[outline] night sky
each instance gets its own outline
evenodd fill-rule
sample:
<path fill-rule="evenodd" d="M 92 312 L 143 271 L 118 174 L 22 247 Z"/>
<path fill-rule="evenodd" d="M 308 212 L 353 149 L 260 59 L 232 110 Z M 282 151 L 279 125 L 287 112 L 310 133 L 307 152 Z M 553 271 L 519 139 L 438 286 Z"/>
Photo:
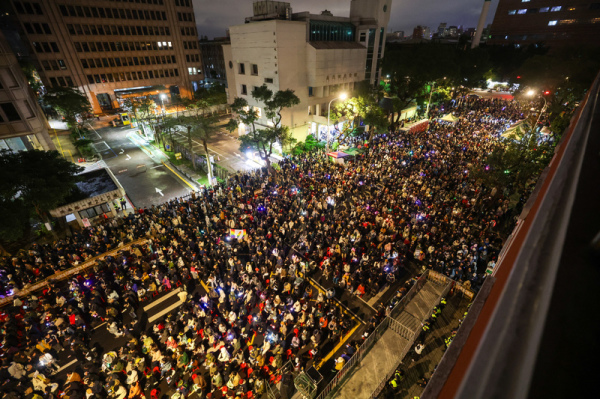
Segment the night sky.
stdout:
<path fill-rule="evenodd" d="M 467 28 L 476 26 L 483 4 L 483 0 L 393 0 L 391 17 L 388 29 L 392 31 L 403 30 L 407 36 L 412 34 L 413 28 L 417 25 L 425 25 L 436 31 L 438 26 L 441 22 L 445 22 L 449 25 L 463 25 Z M 205 35 L 211 38 L 225 35 L 225 30 L 230 26 L 244 23 L 244 18 L 252 15 L 252 6 L 253 0 L 193 0 L 199 35 Z M 294 12 L 308 11 L 318 14 L 325 9 L 329 10 L 336 16 L 349 16 L 350 0 L 289 0 Z M 499 0 L 493 0 L 487 19 L 487 23 L 491 23 Z"/>

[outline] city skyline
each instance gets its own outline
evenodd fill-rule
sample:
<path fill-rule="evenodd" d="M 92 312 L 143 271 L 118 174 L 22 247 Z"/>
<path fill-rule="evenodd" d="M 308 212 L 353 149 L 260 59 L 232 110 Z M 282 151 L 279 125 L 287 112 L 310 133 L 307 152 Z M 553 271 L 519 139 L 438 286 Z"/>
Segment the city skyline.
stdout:
<path fill-rule="evenodd" d="M 422 2 L 415 0 L 394 0 L 391 9 L 391 17 L 388 31 L 404 31 L 407 36 L 411 35 L 414 27 L 418 25 L 429 26 L 434 32 L 440 23 L 446 22 L 449 26 L 453 25 L 457 26 L 462 25 L 467 28 L 476 26 L 483 4 L 483 0 L 456 0 L 452 1 L 432 0 L 424 7 Z M 211 38 L 225 36 L 229 26 L 244 24 L 244 18 L 252 14 L 252 4 L 255 0 L 222 0 L 215 2 L 204 0 L 193 0 L 197 26 L 199 35 Z M 332 12 L 336 16 L 348 16 L 351 0 L 292 0 L 289 1 L 294 12 L 308 11 L 317 14 L 326 9 Z M 486 20 L 486 25 L 492 22 L 499 0 L 493 0 L 489 13 Z M 229 10 L 225 15 L 222 10 Z"/>

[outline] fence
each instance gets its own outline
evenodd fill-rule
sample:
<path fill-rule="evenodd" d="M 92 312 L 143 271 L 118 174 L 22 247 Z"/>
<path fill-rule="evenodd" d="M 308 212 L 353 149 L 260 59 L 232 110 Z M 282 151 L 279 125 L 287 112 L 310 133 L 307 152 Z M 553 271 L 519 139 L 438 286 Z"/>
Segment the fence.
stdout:
<path fill-rule="evenodd" d="M 277 386 L 278 381 L 276 377 L 281 376 L 285 373 L 291 373 L 293 369 L 293 364 L 292 360 L 289 360 L 285 363 L 277 370 L 272 374 L 272 380 L 267 383 L 266 388 L 266 392 L 269 399 L 275 399 L 282 396 L 281 395 Z"/>
<path fill-rule="evenodd" d="M 401 363 L 404 358 L 408 353 L 412 347 L 420 332 L 418 329 L 417 331 L 413 332 L 409 340 L 409 344 L 405 346 L 405 347 L 402 353 L 398 358 L 398 360 L 395 366 L 380 382 L 371 395 L 371 399 L 376 398 L 381 392 L 387 383 L 387 382 L 394 374 L 396 370 Z M 400 334 L 399 329 L 407 329 L 402 324 L 395 320 L 388 317 L 391 329 L 396 332 Z"/>
<path fill-rule="evenodd" d="M 380 339 L 387 330 L 390 324 L 390 320 L 393 320 L 394 314 L 399 314 L 402 309 L 415 297 L 417 293 L 425 284 L 429 270 L 422 274 L 413 286 L 391 311 L 390 316 L 385 318 L 375 329 L 367 339 L 363 343 L 357 351 L 352 357 L 321 392 L 316 399 L 323 399 L 327 397 L 348 374 L 351 369 L 358 363 L 361 362 L 364 357 L 375 343 Z M 416 337 L 414 332 L 397 322 L 398 325 L 403 327 L 408 337 L 409 342 L 413 342 Z M 406 350 L 410 349 L 411 343 Z"/>
<path fill-rule="evenodd" d="M 382 379 L 377 387 L 371 395 L 371 399 L 376 398 L 381 392 L 399 365 L 412 347 L 415 341 L 420 334 L 420 330 L 412 331 L 394 319 L 390 319 L 389 324 L 390 328 L 401 336 L 409 341 L 402 353 L 398 358 L 399 360 L 393 369 Z M 441 299 L 447 295 L 454 283 L 450 278 L 434 271 L 428 270 L 419 278 L 424 281 L 429 280 L 441 284 L 445 284 L 444 290 L 442 292 L 434 302 L 434 306 L 430 307 L 428 314 L 432 313 L 434 308 L 440 303 Z"/>

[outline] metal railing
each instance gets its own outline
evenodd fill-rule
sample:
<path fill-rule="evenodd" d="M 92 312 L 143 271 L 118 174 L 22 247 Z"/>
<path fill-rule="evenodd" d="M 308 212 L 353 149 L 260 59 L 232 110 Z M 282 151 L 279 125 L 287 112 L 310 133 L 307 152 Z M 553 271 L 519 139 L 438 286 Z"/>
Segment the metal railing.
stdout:
<path fill-rule="evenodd" d="M 394 314 L 399 314 L 402 309 L 411 301 L 426 283 L 429 270 L 427 270 L 419 277 L 417 281 L 406 294 L 394 307 L 391 311 L 389 317 L 384 318 L 351 358 L 321 392 L 316 399 L 323 399 L 327 397 L 349 373 L 352 368 L 363 359 L 371 348 L 383 335 L 387 330 Z M 416 332 L 408 335 L 412 340 L 416 339 Z M 412 346 L 408 345 L 406 351 Z M 401 324 L 397 322 L 398 325 L 402 326 Z"/>
<path fill-rule="evenodd" d="M 277 386 L 278 381 L 269 381 L 266 385 L 266 392 L 269 399 L 275 399 L 282 396 L 281 395 Z M 292 360 L 288 360 L 287 362 L 283 364 L 280 368 L 276 370 L 273 374 L 276 380 L 277 376 L 283 375 L 285 373 L 290 373 L 293 368 L 293 364 Z"/>
<path fill-rule="evenodd" d="M 387 383 L 387 382 L 393 375 L 395 371 L 404 358 L 409 352 L 420 333 L 418 329 L 414 332 L 395 319 L 390 319 L 389 322 L 390 329 L 409 341 L 408 345 L 405 346 L 401 355 L 396 359 L 399 359 L 395 366 L 380 382 L 371 395 L 371 399 L 376 398 L 381 392 Z M 425 279 L 438 283 L 445 283 L 445 287 L 434 303 L 426 314 L 431 314 L 433 310 L 440 302 L 442 298 L 446 296 L 452 287 L 453 281 L 448 277 L 434 271 L 430 271 L 430 273 L 424 273 Z"/>

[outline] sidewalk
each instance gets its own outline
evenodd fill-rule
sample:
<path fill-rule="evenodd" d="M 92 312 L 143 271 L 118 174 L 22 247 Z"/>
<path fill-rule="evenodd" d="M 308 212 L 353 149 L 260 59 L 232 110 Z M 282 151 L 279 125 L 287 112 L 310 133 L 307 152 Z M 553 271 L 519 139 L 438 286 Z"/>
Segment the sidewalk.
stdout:
<path fill-rule="evenodd" d="M 379 399 L 390 398 L 401 398 L 410 399 L 420 396 L 424 389 L 419 383 L 423 377 L 429 380 L 440 361 L 446 350 L 445 341 L 458 326 L 458 320 L 464 317 L 469 301 L 467 298 L 463 298 L 460 293 L 448 298 L 448 303 L 424 341 L 425 348 L 421 356 L 417 356 L 415 352 L 411 350 L 402 362 L 400 368 L 405 374 L 404 380 L 400 384 L 400 390 L 396 392 L 392 391 L 388 381 L 387 386 L 378 397 Z"/>

